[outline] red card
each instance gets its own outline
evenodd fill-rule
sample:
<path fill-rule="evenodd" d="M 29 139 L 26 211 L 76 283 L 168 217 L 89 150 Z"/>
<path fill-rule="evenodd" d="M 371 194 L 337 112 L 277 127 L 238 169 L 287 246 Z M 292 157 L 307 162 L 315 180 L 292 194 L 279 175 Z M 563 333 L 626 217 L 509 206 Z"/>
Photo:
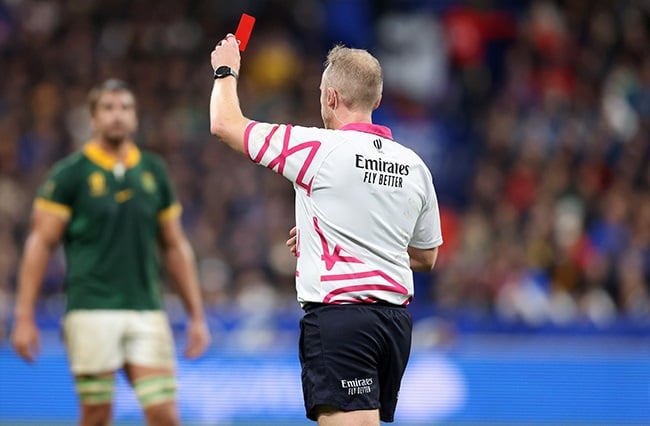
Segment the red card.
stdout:
<path fill-rule="evenodd" d="M 240 19 L 237 29 L 235 33 L 235 38 L 240 42 L 239 46 L 239 50 L 243 52 L 246 48 L 248 42 L 255 22 L 255 18 L 253 16 L 243 13 Z"/>

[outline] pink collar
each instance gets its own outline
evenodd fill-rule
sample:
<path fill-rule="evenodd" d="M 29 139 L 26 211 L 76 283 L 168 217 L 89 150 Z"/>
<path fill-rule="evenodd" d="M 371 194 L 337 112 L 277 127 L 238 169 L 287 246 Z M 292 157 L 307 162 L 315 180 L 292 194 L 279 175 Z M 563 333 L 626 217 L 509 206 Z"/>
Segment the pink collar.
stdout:
<path fill-rule="evenodd" d="M 341 127 L 340 130 L 347 130 L 358 131 L 373 134 L 393 140 L 392 134 L 391 130 L 387 127 L 370 123 L 350 123 Z"/>

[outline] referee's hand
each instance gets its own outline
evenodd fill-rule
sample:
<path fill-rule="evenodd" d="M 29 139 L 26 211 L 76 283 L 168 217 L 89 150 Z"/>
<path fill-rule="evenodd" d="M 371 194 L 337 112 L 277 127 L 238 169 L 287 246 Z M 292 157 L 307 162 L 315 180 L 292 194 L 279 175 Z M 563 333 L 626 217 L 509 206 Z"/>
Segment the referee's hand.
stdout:
<path fill-rule="evenodd" d="M 19 356 L 29 363 L 33 363 L 40 352 L 40 341 L 39 332 L 34 320 L 32 319 L 19 319 L 17 318 L 12 330 L 11 340 L 12 346 Z"/>
<path fill-rule="evenodd" d="M 211 63 L 213 70 L 221 66 L 228 66 L 236 72 L 239 73 L 240 67 L 241 57 L 239 49 L 239 42 L 234 35 L 229 33 L 226 37 L 217 43 L 214 49 L 211 53 Z"/>
<path fill-rule="evenodd" d="M 294 256 L 295 257 L 297 257 L 297 227 L 295 226 L 289 231 L 289 235 L 290 237 L 286 242 L 286 244 L 290 251 Z"/>

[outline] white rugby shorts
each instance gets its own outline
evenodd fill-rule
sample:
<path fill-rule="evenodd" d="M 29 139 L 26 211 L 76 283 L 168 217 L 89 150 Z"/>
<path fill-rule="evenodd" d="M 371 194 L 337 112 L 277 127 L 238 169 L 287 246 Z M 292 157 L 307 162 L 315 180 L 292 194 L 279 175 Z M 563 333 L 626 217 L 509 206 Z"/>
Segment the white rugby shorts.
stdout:
<path fill-rule="evenodd" d="M 173 337 L 167 316 L 164 311 L 104 310 L 75 310 L 66 314 L 63 320 L 63 333 L 71 369 L 75 375 L 96 374 L 115 371 L 127 364 L 159 368 L 175 368 L 175 351 Z"/>

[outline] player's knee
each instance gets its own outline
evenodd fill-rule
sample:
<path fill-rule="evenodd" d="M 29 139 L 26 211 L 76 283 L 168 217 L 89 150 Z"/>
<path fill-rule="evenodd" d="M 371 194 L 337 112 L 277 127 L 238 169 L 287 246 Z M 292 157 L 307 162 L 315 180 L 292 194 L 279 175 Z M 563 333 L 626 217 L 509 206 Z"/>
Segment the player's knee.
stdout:
<path fill-rule="evenodd" d="M 147 420 L 147 424 L 153 426 L 180 426 L 180 419 L 177 411 L 175 402 L 170 402 L 162 403 L 150 406 L 145 409 L 145 415 Z"/>
<path fill-rule="evenodd" d="M 83 426 L 108 426 L 111 424 L 112 412 L 112 402 L 99 404 L 97 403 L 89 404 L 81 403 L 80 415 L 81 419 L 80 424 Z"/>
<path fill-rule="evenodd" d="M 111 423 L 111 404 L 94 404 L 86 405 L 82 404 L 81 417 L 80 426 L 109 426 Z"/>

